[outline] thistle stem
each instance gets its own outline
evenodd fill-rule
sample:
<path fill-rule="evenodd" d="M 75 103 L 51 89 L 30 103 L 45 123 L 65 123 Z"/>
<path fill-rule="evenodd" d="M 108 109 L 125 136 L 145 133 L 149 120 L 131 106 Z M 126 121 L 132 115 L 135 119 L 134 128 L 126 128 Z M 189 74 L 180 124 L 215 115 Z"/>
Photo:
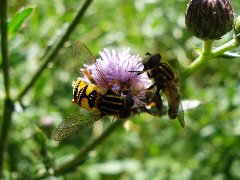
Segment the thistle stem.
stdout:
<path fill-rule="evenodd" d="M 213 57 L 216 57 L 220 55 L 224 54 L 224 52 L 232 50 L 236 48 L 237 45 L 238 47 L 238 44 L 236 40 L 237 39 L 234 39 L 230 40 L 230 41 L 226 43 L 221 46 L 218 47 L 214 49 L 212 53 Z"/>
<path fill-rule="evenodd" d="M 7 98 L 6 97 L 4 101 L 3 118 L 2 117 L 3 122 L 1 128 L 1 133 L 0 131 L 1 136 L 0 143 L 0 180 L 2 176 L 3 165 L 4 159 L 4 153 L 6 148 L 7 140 L 9 132 L 10 126 L 11 126 L 12 114 L 14 109 L 14 105 L 12 100 Z"/>
<path fill-rule="evenodd" d="M 1 0 L 0 9 L 0 15 L 1 23 L 0 21 L 1 27 L 1 51 L 2 51 L 1 55 L 2 61 L 3 75 L 4 81 L 5 95 L 3 107 L 3 112 L 2 119 L 0 119 L 0 179 L 2 176 L 3 165 L 4 159 L 4 153 L 8 135 L 8 132 L 10 127 L 11 121 L 11 117 L 13 110 L 13 104 L 11 99 L 10 98 L 10 77 L 9 68 L 8 47 L 8 38 L 7 17 L 7 0 Z"/>
<path fill-rule="evenodd" d="M 214 41 L 213 40 L 209 40 L 207 41 L 203 41 L 203 45 L 202 52 L 204 57 L 206 57 L 210 56 L 212 52 L 213 44 Z"/>
<path fill-rule="evenodd" d="M 189 76 L 198 69 L 204 65 L 207 61 L 207 60 L 211 58 L 212 56 L 213 41 L 203 41 L 203 46 L 201 54 L 190 64 L 190 66 L 183 71 L 183 77 L 185 78 Z"/>
<path fill-rule="evenodd" d="M 2 65 L 4 78 L 4 82 L 5 94 L 6 98 L 9 98 L 10 94 L 10 80 L 9 67 L 8 50 L 8 35 L 7 30 L 8 32 L 7 23 L 7 0 L 2 0 L 1 3 L 0 9 L 1 17 L 1 41 L 2 59 Z"/>
<path fill-rule="evenodd" d="M 219 56 L 220 55 L 224 54 L 226 52 L 234 49 L 239 45 L 236 39 L 233 39 L 229 41 L 221 46 L 218 47 L 213 49 L 213 41 L 205 41 L 203 42 L 203 46 L 201 54 L 191 63 L 189 67 L 185 68 L 182 72 L 183 76 L 183 78 L 186 78 L 192 74 L 198 69 L 205 65 L 208 61 Z"/>

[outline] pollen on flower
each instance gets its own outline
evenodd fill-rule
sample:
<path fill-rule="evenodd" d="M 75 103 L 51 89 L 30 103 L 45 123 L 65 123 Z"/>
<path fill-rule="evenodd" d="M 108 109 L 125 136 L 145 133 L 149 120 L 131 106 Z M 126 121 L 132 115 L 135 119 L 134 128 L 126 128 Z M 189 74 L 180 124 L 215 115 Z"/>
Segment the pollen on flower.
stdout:
<path fill-rule="evenodd" d="M 138 55 L 134 55 L 130 54 L 130 48 L 125 48 L 121 51 L 117 52 L 116 50 L 110 50 L 106 48 L 100 52 L 100 56 L 94 64 L 89 65 L 85 65 L 85 67 L 91 74 L 97 84 L 105 89 L 109 88 L 108 84 L 113 84 L 112 89 L 117 92 L 118 92 L 122 95 L 130 94 L 134 100 L 134 104 L 133 108 L 142 107 L 147 104 L 143 101 L 146 97 L 145 93 L 147 88 L 151 86 L 152 82 L 145 73 L 139 74 L 134 73 L 133 71 L 143 71 L 142 58 Z M 84 74 L 83 80 L 89 82 L 88 78 Z M 107 83 L 103 80 L 107 80 Z M 100 69 L 100 74 L 99 72 Z"/>

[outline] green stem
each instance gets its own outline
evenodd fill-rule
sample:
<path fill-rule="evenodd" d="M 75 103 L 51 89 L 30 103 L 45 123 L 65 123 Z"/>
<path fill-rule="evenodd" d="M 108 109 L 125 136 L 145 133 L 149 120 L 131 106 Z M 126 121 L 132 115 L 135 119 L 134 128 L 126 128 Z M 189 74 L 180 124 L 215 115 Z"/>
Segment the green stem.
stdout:
<path fill-rule="evenodd" d="M 11 99 L 6 98 L 4 101 L 4 103 L 3 118 L 2 128 L 0 134 L 1 134 L 0 147 L 0 177 L 2 177 L 3 164 L 4 160 L 4 153 L 6 146 L 6 144 L 8 136 L 11 123 L 12 115 L 14 109 L 14 105 Z"/>
<path fill-rule="evenodd" d="M 10 76 L 9 69 L 8 48 L 8 38 L 7 17 L 7 0 L 1 0 L 0 6 L 1 34 L 1 45 L 2 57 L 1 55 L 2 60 L 3 76 L 4 80 L 5 96 L 3 108 L 3 115 L 1 120 L 0 118 L 0 179 L 2 176 L 3 165 L 4 159 L 4 153 L 6 145 L 8 134 L 10 128 L 12 112 L 13 112 L 13 103 L 11 99 L 10 98 Z"/>
<path fill-rule="evenodd" d="M 223 54 L 224 52 L 232 50 L 236 48 L 237 45 L 238 47 L 238 44 L 236 40 L 237 39 L 234 39 L 230 40 L 230 41 L 226 43 L 221 46 L 218 47 L 214 49 L 212 53 L 213 57 L 216 57 Z"/>
<path fill-rule="evenodd" d="M 199 55 L 197 59 L 192 62 L 190 66 L 183 71 L 183 77 L 185 78 L 189 76 L 198 69 L 206 63 L 208 59 L 210 59 L 212 56 L 213 41 L 203 41 L 203 46 L 201 54 Z"/>
<path fill-rule="evenodd" d="M 191 65 L 183 70 L 182 75 L 183 73 L 183 78 L 186 78 L 192 74 L 198 69 L 204 65 L 205 65 L 208 60 L 218 57 L 218 56 L 223 54 L 227 51 L 229 51 L 235 49 L 239 44 L 236 39 L 233 39 L 228 42 L 214 49 L 212 49 L 213 45 L 213 41 L 204 41 L 203 44 L 203 49 L 201 54 L 193 61 Z"/>
<path fill-rule="evenodd" d="M 87 9 L 93 0 L 86 0 L 82 7 L 81 7 L 71 23 L 64 34 L 63 35 L 58 42 L 50 51 L 45 57 L 43 60 L 44 62 L 37 71 L 30 81 L 26 86 L 18 95 L 16 99 L 17 101 L 21 101 L 21 100 L 23 97 L 30 89 L 35 83 L 44 70 L 45 70 L 50 62 L 53 61 L 58 52 L 68 38 L 69 36 L 79 23 Z"/>
<path fill-rule="evenodd" d="M 1 3 L 0 7 L 1 19 L 1 41 L 2 59 L 2 63 L 4 79 L 5 94 L 6 98 L 9 98 L 10 94 L 10 82 L 9 67 L 8 50 L 8 35 L 7 30 L 8 32 L 7 23 L 7 0 L 2 0 Z"/>
<path fill-rule="evenodd" d="M 94 139 L 91 141 L 80 150 L 73 158 L 73 159 L 67 162 L 61 166 L 54 169 L 54 175 L 56 175 L 56 176 L 61 174 L 73 171 L 77 166 L 81 164 L 81 162 L 85 160 L 88 153 L 92 150 L 97 146 L 99 145 L 108 137 L 118 128 L 122 125 L 124 121 L 122 120 L 117 120 L 109 126 L 98 138 Z M 49 174 L 45 173 L 36 179 L 42 179 L 48 176 L 48 175 Z"/>

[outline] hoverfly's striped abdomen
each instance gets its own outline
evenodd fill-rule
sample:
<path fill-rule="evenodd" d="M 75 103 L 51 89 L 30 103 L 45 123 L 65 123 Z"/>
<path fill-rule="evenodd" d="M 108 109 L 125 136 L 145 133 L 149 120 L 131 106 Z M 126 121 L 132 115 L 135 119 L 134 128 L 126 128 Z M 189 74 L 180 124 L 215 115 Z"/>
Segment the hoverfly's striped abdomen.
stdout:
<path fill-rule="evenodd" d="M 102 96 L 99 100 L 98 104 L 98 108 L 102 113 L 106 115 L 109 114 L 119 114 L 123 106 L 123 101 L 121 97 L 120 96 L 112 95 L 106 95 Z"/>
<path fill-rule="evenodd" d="M 119 115 L 119 117 L 123 119 L 129 116 L 130 114 L 131 107 L 132 107 L 134 103 L 131 97 L 126 96 L 119 96 L 111 94 L 107 94 L 103 96 L 99 99 L 98 105 L 98 109 L 100 110 L 103 115 Z"/>

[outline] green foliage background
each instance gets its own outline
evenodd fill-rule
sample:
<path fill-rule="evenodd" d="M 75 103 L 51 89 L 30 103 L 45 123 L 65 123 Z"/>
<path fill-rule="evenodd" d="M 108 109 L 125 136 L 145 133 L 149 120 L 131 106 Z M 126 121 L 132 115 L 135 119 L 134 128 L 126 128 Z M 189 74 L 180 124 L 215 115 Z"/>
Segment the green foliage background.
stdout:
<path fill-rule="evenodd" d="M 170 62 L 178 70 L 177 60 L 185 67 L 196 57 L 194 48 L 201 48 L 201 41 L 194 37 L 186 30 L 184 20 L 184 13 L 187 4 L 187 0 L 137 0 L 133 1 L 121 0 L 93 1 L 81 22 L 61 49 L 57 56 L 39 78 L 35 85 L 24 97 L 22 101 L 16 104 L 4 163 L 4 178 L 9 179 L 36 178 L 48 168 L 50 173 L 52 167 L 62 164 L 68 160 L 93 138 L 100 134 L 111 122 L 107 120 L 95 124 L 93 128 L 83 132 L 60 144 L 49 139 L 51 131 L 67 116 L 79 108 L 71 103 L 72 95 L 71 82 L 77 78 L 78 73 L 71 54 L 71 42 L 79 40 L 86 44 L 96 56 L 104 47 L 120 49 L 124 47 L 130 47 L 133 53 L 137 53 L 144 57 L 146 52 L 160 52 L 165 60 Z M 122 127 L 117 130 L 87 156 L 82 164 L 69 173 L 65 173 L 57 177 L 69 179 L 79 178 L 84 179 L 217 179 L 240 179 L 240 143 L 239 139 L 240 131 L 240 88 L 239 84 L 240 72 L 240 59 L 228 59 L 220 58 L 211 61 L 203 68 L 196 72 L 187 79 L 181 79 L 181 89 L 182 99 L 195 99 L 201 101 L 201 105 L 196 109 L 185 112 L 186 127 L 182 129 L 177 121 L 170 121 L 167 116 L 159 117 L 154 117 L 144 113 L 130 118 L 127 122 L 128 130 Z M 18 27 L 10 32 L 9 39 L 9 46 L 11 81 L 11 93 L 14 97 L 29 81 L 38 68 L 42 64 L 42 60 L 48 51 L 59 39 L 77 11 L 84 1 L 50 0 L 34 1 L 30 0 L 18 1 L 14 0 L 9 2 L 9 17 L 11 21 L 22 8 L 32 8 L 26 20 Z M 240 5 L 238 0 L 231 0 L 237 16 L 240 11 Z M 0 93 L 1 103 L 4 95 L 3 78 L 0 73 Z M 222 44 L 232 37 L 233 33 L 231 32 L 215 44 Z M 0 109 L 2 116 L 2 102 Z M 46 126 L 45 121 L 51 123 Z"/>

